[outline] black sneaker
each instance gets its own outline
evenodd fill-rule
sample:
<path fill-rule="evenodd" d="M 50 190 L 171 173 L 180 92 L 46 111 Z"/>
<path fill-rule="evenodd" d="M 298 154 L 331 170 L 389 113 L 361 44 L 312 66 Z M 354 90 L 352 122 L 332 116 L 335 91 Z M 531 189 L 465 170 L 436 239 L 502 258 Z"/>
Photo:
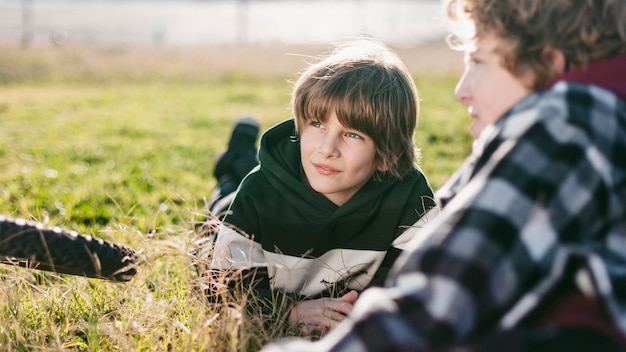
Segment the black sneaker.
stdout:
<path fill-rule="evenodd" d="M 260 130 L 260 123 L 255 119 L 251 117 L 241 117 L 234 124 L 227 150 L 218 157 L 215 164 L 213 175 L 218 182 L 218 192 L 213 193 L 218 195 L 214 202 L 223 197 L 235 191 L 244 177 L 258 164 L 258 160 L 256 143 Z"/>

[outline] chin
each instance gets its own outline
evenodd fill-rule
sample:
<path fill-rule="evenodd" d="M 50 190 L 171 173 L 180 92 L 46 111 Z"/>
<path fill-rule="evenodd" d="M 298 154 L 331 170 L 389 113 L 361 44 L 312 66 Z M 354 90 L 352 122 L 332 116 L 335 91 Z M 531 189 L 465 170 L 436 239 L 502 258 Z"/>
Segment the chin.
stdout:
<path fill-rule="evenodd" d="M 479 137 L 480 133 L 481 131 L 482 133 L 482 129 L 470 128 L 470 132 L 473 136 L 475 139 Z"/>
<path fill-rule="evenodd" d="M 315 191 L 322 194 L 331 193 L 335 191 L 332 187 L 329 187 L 325 185 L 317 184 L 311 184 L 310 187 Z"/>

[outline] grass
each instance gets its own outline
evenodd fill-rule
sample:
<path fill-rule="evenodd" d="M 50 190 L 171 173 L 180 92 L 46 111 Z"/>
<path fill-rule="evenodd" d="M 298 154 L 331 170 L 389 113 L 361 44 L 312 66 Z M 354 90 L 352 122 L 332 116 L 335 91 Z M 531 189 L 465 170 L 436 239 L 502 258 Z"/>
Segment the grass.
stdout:
<path fill-rule="evenodd" d="M 46 222 L 130 246 L 141 251 L 140 271 L 131 282 L 123 284 L 4 266 L 0 270 L 0 349 L 10 351 L 47 350 L 254 351 L 282 333 L 262 330 L 262 322 L 240 316 L 241 309 L 220 310 L 206 303 L 196 284 L 197 277 L 190 252 L 198 235 L 196 228 L 206 214 L 207 199 L 215 183 L 211 176 L 213 159 L 226 145 L 232 121 L 240 115 L 257 116 L 265 129 L 289 116 L 290 81 L 298 74 L 242 67 L 222 69 L 171 50 L 135 50 L 115 48 L 35 48 L 25 51 L 3 47 L 0 63 L 0 214 Z M 437 73 L 414 75 L 422 101 L 420 121 L 415 139 L 422 152 L 421 166 L 435 189 L 441 186 L 469 152 L 471 143 L 464 108 L 454 101 L 452 92 L 459 72 Z"/>

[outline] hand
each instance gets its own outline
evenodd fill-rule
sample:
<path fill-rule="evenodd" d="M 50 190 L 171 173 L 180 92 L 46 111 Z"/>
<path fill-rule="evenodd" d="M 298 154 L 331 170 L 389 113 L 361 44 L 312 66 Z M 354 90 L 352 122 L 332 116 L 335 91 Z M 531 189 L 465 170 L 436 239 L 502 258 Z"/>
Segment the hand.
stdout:
<path fill-rule="evenodd" d="M 338 298 L 324 298 L 302 301 L 294 305 L 290 311 L 289 320 L 290 324 L 303 323 L 306 329 L 311 332 L 318 331 L 322 333 L 326 333 L 342 321 L 350 312 L 354 304 L 358 297 L 358 292 L 353 290 Z"/>

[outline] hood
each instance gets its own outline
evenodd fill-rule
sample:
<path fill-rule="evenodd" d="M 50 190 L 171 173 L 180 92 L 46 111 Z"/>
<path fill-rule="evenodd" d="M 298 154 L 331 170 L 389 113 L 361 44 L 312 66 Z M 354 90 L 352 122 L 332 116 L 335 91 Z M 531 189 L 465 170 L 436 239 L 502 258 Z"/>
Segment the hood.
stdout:
<path fill-rule="evenodd" d="M 599 86 L 612 92 L 626 100 L 626 54 L 622 54 L 614 57 L 594 61 L 583 67 L 573 69 L 556 78 L 556 79 L 548 85 L 551 86 L 561 81 L 567 81 L 593 85 Z"/>

